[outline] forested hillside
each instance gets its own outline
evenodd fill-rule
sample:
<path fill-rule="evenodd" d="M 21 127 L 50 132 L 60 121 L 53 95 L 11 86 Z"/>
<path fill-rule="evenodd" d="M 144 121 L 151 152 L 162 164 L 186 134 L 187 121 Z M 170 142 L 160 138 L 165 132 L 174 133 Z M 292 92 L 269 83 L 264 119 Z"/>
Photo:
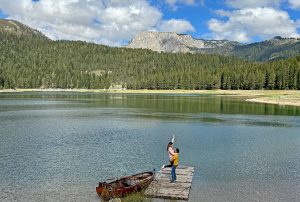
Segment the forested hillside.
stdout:
<path fill-rule="evenodd" d="M 242 46 L 235 46 L 231 54 L 248 60 L 257 61 L 266 61 L 283 59 L 300 55 L 300 39 L 290 38 L 275 37 L 275 38 L 265 41 L 257 43 L 250 44 Z"/>
<path fill-rule="evenodd" d="M 122 48 L 115 48 L 83 42 L 67 41 L 53 41 L 40 37 L 36 37 L 20 35 L 9 32 L 0 32 L 0 88 L 102 88 L 109 88 L 110 85 L 118 84 L 130 89 L 244 89 L 300 89 L 300 57 L 296 57 L 280 61 L 265 63 L 257 63 L 244 61 L 237 58 L 213 55 L 157 53 L 152 51 Z"/>

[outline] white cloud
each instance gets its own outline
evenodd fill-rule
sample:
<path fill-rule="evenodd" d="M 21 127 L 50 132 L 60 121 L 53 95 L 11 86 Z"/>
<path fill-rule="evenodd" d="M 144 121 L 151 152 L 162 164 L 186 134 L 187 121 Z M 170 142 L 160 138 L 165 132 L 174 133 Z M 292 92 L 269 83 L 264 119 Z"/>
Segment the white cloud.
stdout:
<path fill-rule="evenodd" d="M 300 9 L 300 0 L 289 0 L 289 3 L 292 8 L 296 9 Z"/>
<path fill-rule="evenodd" d="M 259 37 L 263 39 L 267 39 L 275 36 L 290 37 L 299 37 L 299 34 L 297 32 L 298 23 L 290 19 L 290 18 L 287 12 L 279 10 L 272 8 L 247 8 L 239 10 L 231 11 L 232 12 L 226 11 L 218 11 L 217 13 L 227 17 L 229 19 L 225 20 L 211 19 L 208 23 L 209 29 L 211 32 L 212 38 L 219 39 L 225 39 L 234 40 L 242 42 L 249 42 L 255 37 Z"/>
<path fill-rule="evenodd" d="M 288 2 L 291 8 L 296 9 L 300 9 L 300 0 L 242 0 L 244 1 L 238 0 L 225 0 L 226 5 L 233 8 L 242 9 L 247 8 L 266 7 L 272 7 L 279 8 L 282 2 L 283 3 Z M 175 0 L 169 0 L 172 1 L 177 1 Z"/>
<path fill-rule="evenodd" d="M 191 5 L 195 3 L 195 0 L 166 0 L 167 3 L 171 5 L 173 5 L 177 3 L 180 3 L 187 4 Z"/>
<path fill-rule="evenodd" d="M 175 10 L 179 7 L 176 5 L 180 4 L 189 5 L 195 5 L 199 4 L 203 6 L 205 4 L 205 0 L 165 0 L 166 3 L 174 10 Z"/>
<path fill-rule="evenodd" d="M 0 0 L 0 9 L 4 11 L 11 19 L 17 20 L 23 23 L 41 31 L 49 37 L 54 39 L 82 40 L 111 45 L 119 45 L 126 41 L 130 40 L 134 35 L 141 31 L 154 30 L 159 30 L 160 26 L 168 21 L 163 20 L 161 11 L 157 8 L 149 4 L 147 0 L 58 0 L 41 0 L 34 2 L 31 0 Z M 187 26 L 186 32 L 191 30 Z M 185 32 L 183 28 L 179 31 Z M 172 19 L 170 23 L 172 24 L 174 20 Z"/>
<path fill-rule="evenodd" d="M 235 8 L 244 9 L 242 8 L 247 8 L 252 7 L 250 8 L 261 7 L 279 7 L 280 3 L 284 0 L 226 0 L 226 4 L 231 7 Z M 296 0 L 294 1 L 298 1 L 300 0 Z"/>
<path fill-rule="evenodd" d="M 191 23 L 185 20 L 181 20 L 171 19 L 172 20 L 165 21 L 164 20 L 160 26 L 160 30 L 166 32 L 186 33 L 188 31 L 195 31 L 194 27 L 191 24 Z"/>

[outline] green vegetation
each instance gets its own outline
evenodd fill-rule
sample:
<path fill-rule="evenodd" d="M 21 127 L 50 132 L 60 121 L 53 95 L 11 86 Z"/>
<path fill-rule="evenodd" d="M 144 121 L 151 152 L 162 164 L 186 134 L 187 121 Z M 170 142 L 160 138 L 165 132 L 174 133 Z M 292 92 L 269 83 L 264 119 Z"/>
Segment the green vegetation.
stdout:
<path fill-rule="evenodd" d="M 272 39 L 260 42 L 248 44 L 241 44 L 228 41 L 226 45 L 219 47 L 213 48 L 209 48 L 196 50 L 196 52 L 221 55 L 234 56 L 250 61 L 273 61 L 298 56 L 300 53 L 300 38 L 283 38 L 278 36 Z M 206 44 L 209 45 L 209 41 L 206 41 Z"/>
<path fill-rule="evenodd" d="M 128 196 L 124 198 L 121 198 L 120 201 L 125 202 L 151 202 L 151 199 L 147 198 L 146 198 L 142 195 L 145 193 L 141 192 L 137 192 L 139 193 L 135 193 Z"/>
<path fill-rule="evenodd" d="M 296 56 L 300 54 L 300 40 L 298 39 L 288 38 L 276 37 L 272 39 L 262 42 L 256 43 L 240 46 L 235 46 L 231 54 L 245 59 L 247 60 L 258 61 L 278 60 Z"/>
<path fill-rule="evenodd" d="M 109 88 L 109 86 L 118 84 L 130 89 L 241 89 L 245 90 L 254 89 L 300 89 L 300 56 L 284 60 L 265 63 L 251 62 L 246 61 L 233 57 L 229 57 L 214 55 L 157 53 L 152 51 L 121 48 L 115 48 L 83 42 L 73 41 L 53 41 L 40 37 L 29 37 L 8 32 L 0 32 L 0 88 L 77 88 L 98 89 Z"/>

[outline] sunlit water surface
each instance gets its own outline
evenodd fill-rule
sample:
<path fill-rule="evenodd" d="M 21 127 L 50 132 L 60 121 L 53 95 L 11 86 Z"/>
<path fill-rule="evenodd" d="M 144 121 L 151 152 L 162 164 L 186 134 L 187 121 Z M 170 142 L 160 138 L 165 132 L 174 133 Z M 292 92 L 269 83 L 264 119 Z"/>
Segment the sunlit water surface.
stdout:
<path fill-rule="evenodd" d="M 172 134 L 176 135 L 175 146 L 180 148 L 180 164 L 195 166 L 195 172 L 189 201 L 300 201 L 300 108 L 272 105 L 248 103 L 239 98 L 217 96 L 171 95 L 94 94 L 90 93 L 25 93 L 13 94 L 1 93 L 0 101 L 0 201 L 100 201 L 94 190 L 99 180 L 160 168 L 167 161 L 166 145 Z"/>

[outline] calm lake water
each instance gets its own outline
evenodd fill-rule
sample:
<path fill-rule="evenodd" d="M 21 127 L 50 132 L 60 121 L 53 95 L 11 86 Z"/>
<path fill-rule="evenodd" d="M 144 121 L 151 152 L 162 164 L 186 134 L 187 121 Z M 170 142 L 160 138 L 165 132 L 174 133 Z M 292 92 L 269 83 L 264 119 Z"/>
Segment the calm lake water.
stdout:
<path fill-rule="evenodd" d="M 172 134 L 176 135 L 175 146 L 180 148 L 180 164 L 195 166 L 195 173 L 190 197 L 190 201 L 300 201 L 300 107 L 293 107 L 248 103 L 239 98 L 227 96 L 171 95 L 101 94 L 89 93 L 0 93 L 0 201 L 100 201 L 95 191 L 98 181 L 113 177 L 132 174 L 159 168 L 169 160 L 166 151 L 166 144 L 170 141 Z"/>

